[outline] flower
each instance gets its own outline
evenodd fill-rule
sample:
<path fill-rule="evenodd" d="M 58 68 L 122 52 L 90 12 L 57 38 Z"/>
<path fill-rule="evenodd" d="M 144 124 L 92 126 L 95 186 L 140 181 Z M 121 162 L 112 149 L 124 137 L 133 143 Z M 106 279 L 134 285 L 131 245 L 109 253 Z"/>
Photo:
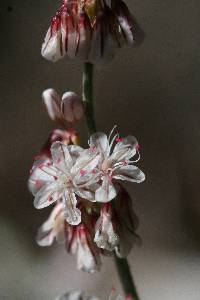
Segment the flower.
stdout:
<path fill-rule="evenodd" d="M 112 208 L 110 203 L 107 203 L 102 206 L 100 213 L 100 216 L 95 226 L 95 236 L 94 240 L 98 247 L 109 251 L 113 251 L 117 246 L 119 243 L 119 237 L 116 232 L 114 227 L 115 227 L 113 220 Z"/>
<path fill-rule="evenodd" d="M 34 202 L 34 206 L 39 209 L 46 207 L 55 202 L 62 202 L 65 208 L 65 218 L 69 224 L 76 225 L 81 222 L 81 213 L 77 206 L 77 204 L 79 197 L 93 201 L 94 199 L 93 185 L 95 181 L 95 176 L 91 172 L 97 165 L 99 158 L 98 154 L 92 154 L 88 151 L 74 145 L 68 146 L 60 142 L 54 142 L 51 147 L 51 151 L 52 159 L 47 159 L 41 162 L 41 160 L 35 162 L 33 166 L 29 180 L 29 188 L 35 197 Z"/>
<path fill-rule="evenodd" d="M 80 57 L 86 59 L 88 54 L 89 48 L 89 42 L 91 38 L 91 27 L 89 19 L 82 6 L 82 3 L 78 3 L 78 1 L 72 1 L 64 1 L 60 8 L 52 19 L 50 27 L 47 32 L 42 48 L 41 55 L 47 59 L 52 61 L 56 61 L 63 57 L 67 54 L 70 58 L 76 57 Z"/>
<path fill-rule="evenodd" d="M 137 167 L 134 164 L 140 159 L 138 142 L 134 136 L 128 136 L 124 138 L 120 138 L 118 134 L 117 134 L 112 138 L 113 129 L 109 137 L 105 134 L 101 132 L 94 133 L 90 138 L 89 143 L 91 152 L 99 154 L 100 157 L 97 168 L 93 171 L 98 173 L 99 178 L 102 182 L 100 187 L 95 191 L 95 200 L 99 202 L 107 202 L 111 200 L 116 197 L 117 193 L 117 186 L 114 187 L 113 180 L 124 180 L 139 183 L 145 180 L 145 176 L 143 172 Z M 137 154 L 138 154 L 138 158 L 135 160 L 130 160 Z"/>
<path fill-rule="evenodd" d="M 51 23 L 46 35 L 41 52 L 43 57 L 54 62 L 62 58 L 67 54 L 71 58 L 79 57 L 85 61 L 96 63 L 110 60 L 114 56 L 115 50 L 125 45 L 138 45 L 142 40 L 142 32 L 135 19 L 131 14 L 125 3 L 121 0 L 111 0 L 111 6 L 107 5 L 106 1 L 98 0 L 85 0 L 81 1 L 75 0 L 68 0 L 63 2 L 61 6 L 52 19 Z"/>
<path fill-rule="evenodd" d="M 54 89 L 48 89 L 43 92 L 43 100 L 48 114 L 50 118 L 51 119 L 58 122 L 64 125 L 66 121 L 70 123 L 74 123 L 80 120 L 83 116 L 84 111 L 83 110 L 83 105 L 80 99 L 76 93 L 69 91 L 63 94 L 62 99 L 61 98 Z"/>

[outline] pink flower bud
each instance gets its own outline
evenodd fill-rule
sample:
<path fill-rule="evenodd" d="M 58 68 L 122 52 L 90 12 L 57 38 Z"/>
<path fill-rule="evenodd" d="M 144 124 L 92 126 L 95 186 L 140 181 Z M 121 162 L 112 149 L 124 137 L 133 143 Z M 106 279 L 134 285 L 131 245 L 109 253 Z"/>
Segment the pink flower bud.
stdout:
<path fill-rule="evenodd" d="M 48 114 L 50 118 L 54 121 L 56 121 L 62 119 L 62 113 L 60 108 L 61 106 L 61 101 L 60 97 L 55 90 L 50 88 L 50 89 L 45 90 L 42 95 L 45 106 Z"/>
<path fill-rule="evenodd" d="M 81 119 L 84 113 L 83 106 L 81 101 L 77 94 L 73 92 L 69 91 L 64 94 L 62 98 L 62 110 L 63 116 L 65 120 L 71 123 L 73 123 Z"/>

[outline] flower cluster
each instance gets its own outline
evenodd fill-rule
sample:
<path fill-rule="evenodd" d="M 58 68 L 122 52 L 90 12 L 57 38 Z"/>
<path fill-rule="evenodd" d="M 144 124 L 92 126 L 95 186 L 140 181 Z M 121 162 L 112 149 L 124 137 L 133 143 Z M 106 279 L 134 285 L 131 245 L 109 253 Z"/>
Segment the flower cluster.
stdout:
<path fill-rule="evenodd" d="M 71 58 L 77 57 L 90 62 L 95 63 L 102 60 L 106 61 L 112 58 L 116 50 L 124 45 L 136 45 L 140 44 L 143 38 L 143 33 L 125 3 L 121 0 L 112 0 L 110 6 L 106 2 L 105 0 L 85 0 L 81 1 L 77 0 L 64 0 L 61 6 L 52 19 L 51 23 L 42 46 L 42 56 L 51 61 L 56 61 L 62 58 L 66 55 Z"/>
<path fill-rule="evenodd" d="M 123 186 L 118 182 L 119 180 L 140 183 L 145 179 L 145 174 L 134 164 L 140 159 L 139 150 L 139 146 L 135 137 L 131 136 L 123 138 L 116 134 L 114 135 L 112 131 L 108 138 L 106 134 L 99 132 L 92 135 L 89 140 L 89 147 L 84 149 L 75 143 L 78 139 L 76 134 L 72 129 L 68 130 L 56 129 L 51 134 L 47 142 L 39 155 L 35 157 L 34 163 L 30 173 L 29 184 L 29 188 L 35 197 L 34 201 L 34 205 L 38 210 L 53 204 L 53 209 L 48 219 L 41 227 L 38 232 L 37 241 L 40 246 L 50 246 L 56 238 L 57 242 L 65 243 L 68 252 L 77 256 L 77 268 L 89 272 L 93 272 L 99 269 L 101 264 L 101 254 L 108 255 L 114 250 L 119 257 L 126 257 L 131 249 L 134 241 L 138 237 L 135 233 L 138 222 L 133 210 L 131 198 Z M 65 115 L 68 115 L 68 111 L 60 116 L 60 112 L 58 104 L 53 106 L 51 101 L 44 101 L 50 117 L 57 120 L 66 120 Z M 53 94 L 52 90 L 48 90 L 43 96 L 45 100 L 51 99 L 56 100 L 57 96 L 48 98 L 49 94 Z M 55 118 L 51 116 L 58 116 Z"/>

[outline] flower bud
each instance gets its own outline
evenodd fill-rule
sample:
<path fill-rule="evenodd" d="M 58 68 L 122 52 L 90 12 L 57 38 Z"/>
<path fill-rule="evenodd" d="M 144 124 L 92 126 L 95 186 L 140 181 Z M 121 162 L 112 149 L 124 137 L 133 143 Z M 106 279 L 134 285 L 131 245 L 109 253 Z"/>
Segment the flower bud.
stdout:
<path fill-rule="evenodd" d="M 65 120 L 71 123 L 73 123 L 80 120 L 83 116 L 84 112 L 83 107 L 83 105 L 80 99 L 76 93 L 69 91 L 64 94 L 62 98 L 62 106 L 61 111 L 62 109 L 63 116 Z"/>
<path fill-rule="evenodd" d="M 113 251 L 118 244 L 119 242 L 119 237 L 116 233 L 114 229 L 114 227 L 112 215 L 112 208 L 110 203 L 105 203 L 101 209 L 100 216 L 96 224 L 95 229 L 95 236 L 94 240 L 98 247 L 109 251 Z"/>
<path fill-rule="evenodd" d="M 60 107 L 61 107 L 61 101 L 60 97 L 57 92 L 53 89 L 50 88 L 45 90 L 42 95 L 44 104 L 45 104 L 46 109 L 49 116 L 53 121 L 56 121 L 62 119 L 62 115 Z"/>

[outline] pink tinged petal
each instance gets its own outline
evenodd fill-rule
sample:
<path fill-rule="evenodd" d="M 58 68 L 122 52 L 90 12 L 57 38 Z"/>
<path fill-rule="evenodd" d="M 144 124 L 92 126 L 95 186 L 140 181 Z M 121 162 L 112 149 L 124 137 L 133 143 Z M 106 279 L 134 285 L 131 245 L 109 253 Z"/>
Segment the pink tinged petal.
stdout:
<path fill-rule="evenodd" d="M 83 116 L 84 112 L 83 107 L 83 105 L 80 99 L 76 93 L 69 91 L 64 94 L 62 98 L 62 111 L 64 119 L 69 122 L 73 123 L 80 120 Z"/>
<path fill-rule="evenodd" d="M 125 165 L 127 166 L 123 166 L 115 170 L 113 174 L 113 178 L 121 180 L 124 180 L 132 182 L 140 183 L 144 181 L 145 179 L 145 174 L 137 167 L 133 165 Z"/>
<path fill-rule="evenodd" d="M 28 187 L 31 193 L 34 195 L 45 185 L 48 183 L 51 183 L 55 181 L 57 177 L 56 178 L 57 174 L 55 169 L 52 165 L 51 160 L 45 158 L 45 159 L 41 157 L 39 160 L 35 161 L 30 173 L 30 175 L 28 183 Z"/>
<path fill-rule="evenodd" d="M 118 161 L 122 160 L 127 159 L 127 160 L 136 155 L 138 143 L 137 139 L 133 136 L 128 136 L 124 138 L 120 138 L 120 139 L 115 146 L 113 150 L 113 154 L 111 156 L 114 160 Z"/>
<path fill-rule="evenodd" d="M 90 147 L 93 148 L 95 147 L 99 153 L 104 154 L 102 155 L 107 156 L 109 148 L 109 144 L 108 140 L 107 135 L 101 132 L 98 132 L 91 135 L 89 143 Z"/>
<path fill-rule="evenodd" d="M 97 270 L 99 270 L 101 263 L 100 258 L 99 251 L 95 244 L 93 243 L 91 235 L 83 224 L 80 224 L 77 228 L 77 237 L 78 241 L 77 256 L 77 266 L 79 270 L 82 270 L 87 272 L 92 273 Z"/>
<path fill-rule="evenodd" d="M 112 219 L 112 208 L 110 204 L 106 204 L 102 207 L 101 212 L 101 214 L 95 226 L 95 236 L 94 240 L 98 247 L 112 252 L 119 243 L 119 237 L 116 233 L 114 229 L 114 225 Z"/>
<path fill-rule="evenodd" d="M 102 185 L 96 190 L 95 195 L 95 199 L 97 202 L 101 202 L 105 203 L 110 201 L 111 200 L 116 197 L 117 193 L 117 192 L 115 188 L 112 183 L 108 177 L 109 176 L 104 176 L 103 179 Z"/>
<path fill-rule="evenodd" d="M 55 167 L 59 170 L 64 173 L 70 172 L 71 167 L 72 169 L 73 162 L 71 156 L 69 152 L 68 146 L 60 142 L 54 142 L 51 147 L 51 151 L 53 163 Z"/>
<path fill-rule="evenodd" d="M 92 35 L 92 29 L 90 23 L 90 21 L 86 13 L 82 12 L 81 12 L 79 16 L 78 23 L 78 40 L 77 51 L 76 56 L 82 59 L 87 60 L 88 58 L 90 48 L 90 44 Z"/>
<path fill-rule="evenodd" d="M 76 194 L 80 197 L 84 199 L 86 199 L 92 202 L 95 202 L 95 193 L 89 190 L 89 186 L 87 191 L 87 189 L 83 189 L 82 187 L 82 189 L 78 189 L 76 190 Z"/>
<path fill-rule="evenodd" d="M 76 207 L 77 203 L 77 199 L 76 198 L 75 193 L 67 190 L 65 190 L 63 196 L 63 201 L 65 208 L 65 218 L 68 223 L 72 225 L 78 225 L 81 221 L 81 211 Z"/>
<path fill-rule="evenodd" d="M 54 121 L 62 119 L 61 105 L 61 101 L 60 97 L 54 89 L 48 89 L 44 91 L 42 95 L 45 106 L 48 114 L 51 120 L 52 119 Z"/>
<path fill-rule="evenodd" d="M 64 224 L 63 211 L 63 207 L 61 203 L 58 203 L 54 208 L 47 221 L 39 228 L 38 233 L 36 239 L 38 245 L 43 246 L 49 246 L 53 243 L 55 236 L 56 238 L 61 235 L 64 236 Z M 56 225 L 59 223 L 61 226 Z M 62 235 L 61 233 L 62 231 Z"/>
<path fill-rule="evenodd" d="M 57 186 L 56 182 L 55 182 L 44 185 L 38 192 L 37 192 L 35 196 L 34 203 L 35 208 L 40 209 L 41 209 L 50 205 L 58 200 L 59 200 L 60 196 L 60 192 L 57 190 Z"/>
<path fill-rule="evenodd" d="M 75 58 L 77 50 L 78 41 L 78 37 L 77 26 L 75 19 L 72 16 L 68 15 L 67 18 L 67 51 L 67 55 L 71 58 Z"/>
<path fill-rule="evenodd" d="M 55 62 L 63 57 L 64 57 L 65 54 L 66 53 L 61 50 L 62 48 L 62 35 L 61 30 L 59 30 L 54 34 L 52 36 L 51 32 L 51 28 L 50 27 L 47 33 L 43 44 L 42 45 L 41 55 L 46 59 L 51 61 Z"/>

